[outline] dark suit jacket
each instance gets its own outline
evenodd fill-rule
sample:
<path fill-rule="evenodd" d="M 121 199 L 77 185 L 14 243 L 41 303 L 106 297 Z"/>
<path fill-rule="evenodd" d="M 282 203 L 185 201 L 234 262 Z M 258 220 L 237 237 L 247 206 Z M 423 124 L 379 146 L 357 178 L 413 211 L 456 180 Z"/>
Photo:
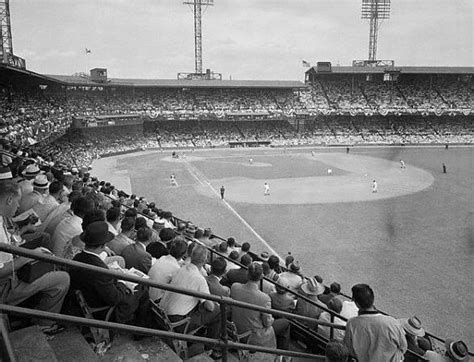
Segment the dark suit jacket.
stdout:
<path fill-rule="evenodd" d="M 232 269 L 227 272 L 223 277 L 220 282 L 221 284 L 229 287 L 229 289 L 232 285 L 232 284 L 237 282 L 240 283 L 244 284 L 248 281 L 248 277 L 247 270 L 243 268 L 238 268 L 240 269 Z"/>
<path fill-rule="evenodd" d="M 139 294 L 131 294 L 128 288 L 124 284 L 109 276 L 95 273 L 95 272 L 77 268 L 72 268 L 69 273 L 71 278 L 71 288 L 75 290 L 81 290 L 89 306 L 94 307 L 110 306 L 117 305 L 115 313 L 117 322 L 127 322 L 133 319 L 134 313 L 138 307 L 139 303 Z M 105 263 L 99 257 L 83 252 L 75 256 L 73 260 L 106 269 L 108 269 Z"/>
<path fill-rule="evenodd" d="M 230 295 L 230 289 L 227 287 L 222 285 L 219 280 L 215 275 L 211 274 L 206 277 L 206 279 L 209 287 L 210 293 L 214 295 L 221 296 L 229 297 Z"/>
<path fill-rule="evenodd" d="M 133 267 L 141 271 L 147 275 L 151 267 L 152 261 L 152 256 L 144 249 L 142 245 L 136 243 L 127 246 L 123 249 L 121 255 L 125 260 L 126 268 L 129 269 Z"/>

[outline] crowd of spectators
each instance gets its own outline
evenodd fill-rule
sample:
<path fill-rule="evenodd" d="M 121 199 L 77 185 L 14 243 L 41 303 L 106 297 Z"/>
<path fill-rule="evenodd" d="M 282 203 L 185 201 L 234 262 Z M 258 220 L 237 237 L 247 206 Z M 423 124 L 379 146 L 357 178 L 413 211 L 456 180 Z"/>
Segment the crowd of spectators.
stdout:
<path fill-rule="evenodd" d="M 312 318 L 304 323 L 309 328 L 344 345 L 350 354 L 360 360 L 400 360 L 414 355 L 408 349 L 435 361 L 439 356 L 416 317 L 400 320 L 384 315 L 374 307 L 374 292 L 368 285 L 358 284 L 352 287 L 352 299 L 342 294 L 340 284 L 334 281 L 328 288 L 320 275 L 309 277 L 304 274 L 304 267 L 290 252 L 284 260 L 265 252 L 257 255 L 251 251 L 251 245 L 245 242 L 240 245 L 232 238 L 225 240 L 213 235 L 211 229 L 203 229 L 190 222 L 175 218 L 171 212 L 162 210 L 156 204 L 136 195 L 127 195 L 106 181 L 100 181 L 83 171 L 59 169 L 46 164 L 39 155 L 28 157 L 2 157 L 3 167 L 0 171 L 1 243 L 16 245 L 106 269 L 137 272 L 153 281 L 206 294 L 229 297 L 236 300 Z M 80 290 L 91 307 L 115 306 L 114 319 L 122 323 L 153 328 L 150 302 L 160 306 L 173 323 L 190 316 L 190 329 L 205 326 L 206 337 L 215 338 L 220 335 L 219 303 L 170 291 L 124 283 L 112 277 L 74 268 L 63 271 L 50 271 L 35 280 L 17 279 L 21 269 L 30 260 L 0 252 L 0 277 L 3 299 L 8 304 L 18 305 L 33 295 L 39 295 L 34 308 L 52 312 L 60 312 L 68 291 Z M 290 320 L 267 313 L 234 307 L 228 316 L 240 333 L 249 332 L 248 343 L 274 348 L 289 349 Z M 446 356 L 455 361 L 467 355 L 466 345 L 461 341 L 456 342 L 449 340 L 446 344 Z M 59 333 L 64 327 L 54 322 L 38 320 L 44 333 Z M 331 331 L 328 322 L 346 328 Z M 220 351 L 215 348 L 210 357 L 220 358 Z M 210 248 L 220 253 L 211 257 Z"/>
<path fill-rule="evenodd" d="M 371 81 L 346 76 L 321 78 L 300 89 L 214 89 L 210 88 L 196 89 L 119 89 L 109 90 L 102 87 L 72 87 L 65 89 L 54 87 L 43 89 L 13 90 L 7 87 L 0 88 L 0 133 L 11 141 L 23 145 L 28 145 L 62 135 L 75 117 L 90 117 L 104 115 L 137 114 L 152 120 L 184 121 L 201 120 L 205 123 L 210 120 L 209 125 L 189 125 L 182 121 L 177 135 L 175 126 L 162 128 L 159 133 L 164 147 L 178 147 L 191 146 L 190 136 L 198 135 L 193 145 L 204 146 L 223 144 L 230 139 L 235 140 L 246 136 L 231 126 L 226 126 L 224 121 L 241 120 L 269 120 L 297 118 L 307 116 L 348 114 L 353 115 L 399 115 L 406 114 L 425 115 L 462 114 L 472 112 L 474 102 L 470 81 L 449 76 L 425 77 L 420 75 L 415 77 L 404 77 L 398 82 Z M 187 134 L 187 140 L 181 134 Z"/>

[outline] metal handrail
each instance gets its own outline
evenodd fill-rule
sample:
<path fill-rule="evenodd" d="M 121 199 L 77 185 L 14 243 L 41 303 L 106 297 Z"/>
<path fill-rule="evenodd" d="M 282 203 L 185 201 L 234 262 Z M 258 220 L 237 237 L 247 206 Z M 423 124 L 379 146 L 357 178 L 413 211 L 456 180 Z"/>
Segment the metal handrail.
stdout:
<path fill-rule="evenodd" d="M 343 326 L 327 322 L 320 321 L 317 319 L 259 306 L 253 304 L 237 301 L 231 298 L 197 292 L 182 288 L 172 286 L 169 284 L 164 284 L 148 279 L 111 270 L 88 264 L 61 258 L 40 252 L 5 244 L 0 244 L 0 251 L 13 254 L 44 261 L 55 264 L 92 271 L 101 274 L 110 276 L 120 280 L 125 280 L 144 285 L 191 296 L 201 299 L 205 299 L 234 306 L 276 315 L 283 317 L 316 323 L 325 326 L 333 327 L 337 329 L 345 329 L 345 326 Z"/>
<path fill-rule="evenodd" d="M 141 335 L 156 336 L 162 338 L 169 338 L 182 340 L 192 342 L 202 343 L 208 345 L 225 348 L 225 346 L 232 348 L 236 348 L 288 356 L 314 359 L 324 361 L 324 356 L 315 355 L 301 352 L 277 349 L 229 341 L 197 336 L 189 334 L 185 334 L 135 326 L 106 321 L 85 318 L 68 315 L 54 313 L 8 305 L 4 304 L 0 304 L 0 311 L 7 313 L 18 314 L 35 318 L 52 320 L 72 324 L 91 327 L 109 329 L 114 329 Z"/>
<path fill-rule="evenodd" d="M 264 276 L 263 275 L 263 279 L 273 284 L 278 286 L 288 292 L 320 309 L 321 309 L 329 313 L 333 316 L 335 316 L 344 321 L 347 321 L 348 319 L 335 312 L 323 305 L 315 303 L 313 300 L 303 295 L 284 286 L 279 285 L 278 283 Z M 227 256 L 208 246 L 201 243 L 199 244 L 203 246 L 208 249 L 211 254 L 215 254 L 243 268 L 247 269 L 249 268 L 240 263 L 236 261 L 231 259 Z M 144 214 L 140 212 L 136 212 L 141 216 L 148 219 L 153 220 L 153 218 L 148 215 Z M 172 216 L 176 221 L 185 223 L 185 221 L 175 216 Z M 185 235 L 182 236 L 188 240 L 193 241 L 198 240 L 189 237 Z M 120 203 L 123 207 L 128 209 L 133 208 L 131 206 Z M 213 237 L 224 241 L 226 240 L 221 237 L 213 234 Z M 113 200 L 111 196 L 101 193 L 106 197 Z M 346 297 L 350 299 L 347 295 Z"/>
<path fill-rule="evenodd" d="M 323 306 L 315 303 L 310 299 L 306 297 L 287 288 L 283 287 L 284 289 L 311 304 L 330 313 L 332 321 L 336 317 L 344 321 L 347 321 L 347 318 L 346 318 Z M 204 246 L 212 253 L 214 253 L 238 265 L 243 266 L 242 264 L 238 263 L 224 255 L 221 254 L 215 250 L 205 245 Z M 426 335 L 444 343 L 443 339 L 428 332 L 426 332 Z M 276 282 L 265 277 L 263 278 L 271 283 L 276 284 Z M 139 213 L 141 215 L 149 219 L 153 219 L 146 214 Z M 347 295 L 343 293 L 339 294 L 350 300 L 351 298 Z M 225 241 L 221 236 L 213 235 L 214 237 L 219 239 Z M 174 220 L 185 221 L 180 219 L 173 215 Z M 385 315 L 391 315 L 387 313 L 379 310 L 377 310 L 381 313 Z M 129 206 L 121 203 L 122 206 L 128 208 L 132 208 Z M 473 353 L 469 352 L 470 357 L 474 355 Z M 103 195 L 111 199 L 113 199 L 108 195 Z M 333 334 L 333 330 L 331 327 L 331 335 Z M 318 322 L 322 325 L 325 322 Z M 338 324 L 333 327 L 337 328 Z M 0 150 L 4 152 L 6 150 Z"/>

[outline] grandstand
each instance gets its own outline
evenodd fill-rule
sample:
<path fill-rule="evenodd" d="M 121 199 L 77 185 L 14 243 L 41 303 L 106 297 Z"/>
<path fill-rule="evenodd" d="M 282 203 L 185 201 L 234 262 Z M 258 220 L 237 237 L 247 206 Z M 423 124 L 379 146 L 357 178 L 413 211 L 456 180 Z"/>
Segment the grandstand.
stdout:
<path fill-rule="evenodd" d="M 272 80 L 223 80 L 221 73 L 202 73 L 200 9 L 196 40 L 196 73 L 182 73 L 175 79 L 108 78 L 108 68 L 95 68 L 73 75 L 41 74 L 27 69 L 25 60 L 12 53 L 8 0 L 0 3 L 1 48 L 0 69 L 0 175 L 2 238 L 0 244 L 0 271 L 8 276 L 0 279 L 0 360 L 186 360 L 190 359 L 287 360 L 323 360 L 330 340 L 344 341 L 347 321 L 357 316 L 358 307 L 347 293 L 352 282 L 377 274 L 401 273 L 392 282 L 379 277 L 376 292 L 386 304 L 370 313 L 385 315 L 384 308 L 397 315 L 423 310 L 410 304 L 386 305 L 398 290 L 410 294 L 419 285 L 427 306 L 436 315 L 448 296 L 438 296 L 440 284 L 454 283 L 453 292 L 470 276 L 462 275 L 455 283 L 456 265 L 437 270 L 444 252 L 449 263 L 468 266 L 463 237 L 472 242 L 472 210 L 466 201 L 472 193 L 470 162 L 474 132 L 473 67 L 401 66 L 375 58 L 377 36 L 371 21 L 370 60 L 341 66 L 322 61 L 305 72 L 304 81 Z M 399 351 L 407 361 L 424 361 L 434 357 L 472 356 L 471 322 L 462 320 L 471 300 L 461 292 L 460 315 L 426 319 L 426 326 L 437 327 Z M 194 264 L 206 287 L 174 284 L 175 273 L 166 282 L 154 279 L 149 267 L 177 255 L 178 244 L 186 246 L 174 262 L 180 271 Z M 255 285 L 273 302 L 265 307 L 239 300 L 231 282 L 244 284 L 258 267 L 265 273 Z M 199 302 L 187 313 L 168 313 L 166 304 L 148 294 L 153 289 Z M 252 328 L 242 328 L 235 312 L 245 310 L 242 315 L 262 315 L 263 328 L 274 332 L 268 345 L 255 338 Z M 11 297 L 17 285 L 42 287 L 56 282 L 55 307 L 49 307 L 36 291 L 25 298 Z M 364 267 L 352 270 L 355 255 L 370 254 L 376 238 L 389 240 Z M 426 253 L 425 239 L 435 239 L 446 245 L 426 244 L 436 252 L 424 270 L 410 253 Z M 334 265 L 342 272 L 343 288 L 323 284 L 321 275 L 333 275 Z M 147 265 L 132 260 L 123 249 L 144 246 Z M 107 228 L 108 241 L 96 246 L 91 242 L 96 224 Z M 11 254 L 37 260 L 26 269 L 14 267 Z M 315 225 L 323 220 L 331 233 L 318 232 L 326 239 L 315 241 Z M 262 196 L 261 185 L 264 178 L 272 183 L 272 197 Z M 366 192 L 368 178 L 380 181 L 379 193 Z M 385 220 L 381 228 L 367 231 L 377 223 L 362 223 L 364 217 Z M 213 320 L 193 321 L 194 313 L 214 313 Z M 412 274 L 433 274 L 404 284 L 402 277 Z M 272 299 L 283 295 L 290 301 L 284 309 Z M 446 161 L 455 176 L 443 179 L 436 173 L 446 172 Z M 333 251 L 338 258 L 318 262 L 319 256 Z M 185 4 L 196 5 L 213 5 L 213 0 L 193 0 Z M 211 276 L 217 277 L 220 295 L 211 290 Z M 101 264 L 84 262 L 91 253 L 99 256 Z M 109 280 L 91 293 L 88 283 Z M 115 298 L 100 293 L 113 284 Z M 352 239 L 368 237 L 359 250 Z M 244 279 L 230 280 L 234 268 Z M 408 321 L 394 322 L 401 332 Z M 214 260 L 226 266 L 220 275 Z M 367 9 L 378 1 L 362 0 Z M 198 252 L 205 256 L 200 264 L 195 264 Z M 37 253 L 39 245 L 54 252 Z M 444 330 L 460 342 L 450 341 Z M 460 319 L 465 325 L 452 328 Z M 87 274 L 86 284 L 77 282 Z M 171 305 L 178 309 L 189 303 Z M 12 199 L 19 207 L 12 211 Z M 297 278 L 297 286 L 287 281 Z M 293 254 L 282 255 L 291 247 Z"/>

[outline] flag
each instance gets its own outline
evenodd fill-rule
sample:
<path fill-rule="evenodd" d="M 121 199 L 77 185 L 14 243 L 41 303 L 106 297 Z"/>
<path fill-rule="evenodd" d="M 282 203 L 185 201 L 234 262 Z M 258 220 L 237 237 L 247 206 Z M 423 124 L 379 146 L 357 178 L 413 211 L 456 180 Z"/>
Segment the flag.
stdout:
<path fill-rule="evenodd" d="M 87 48 L 85 48 L 85 52 L 86 54 L 91 53 L 91 50 Z"/>
<path fill-rule="evenodd" d="M 302 60 L 302 66 L 305 67 L 311 67 L 311 64 L 308 62 L 304 60 Z"/>

